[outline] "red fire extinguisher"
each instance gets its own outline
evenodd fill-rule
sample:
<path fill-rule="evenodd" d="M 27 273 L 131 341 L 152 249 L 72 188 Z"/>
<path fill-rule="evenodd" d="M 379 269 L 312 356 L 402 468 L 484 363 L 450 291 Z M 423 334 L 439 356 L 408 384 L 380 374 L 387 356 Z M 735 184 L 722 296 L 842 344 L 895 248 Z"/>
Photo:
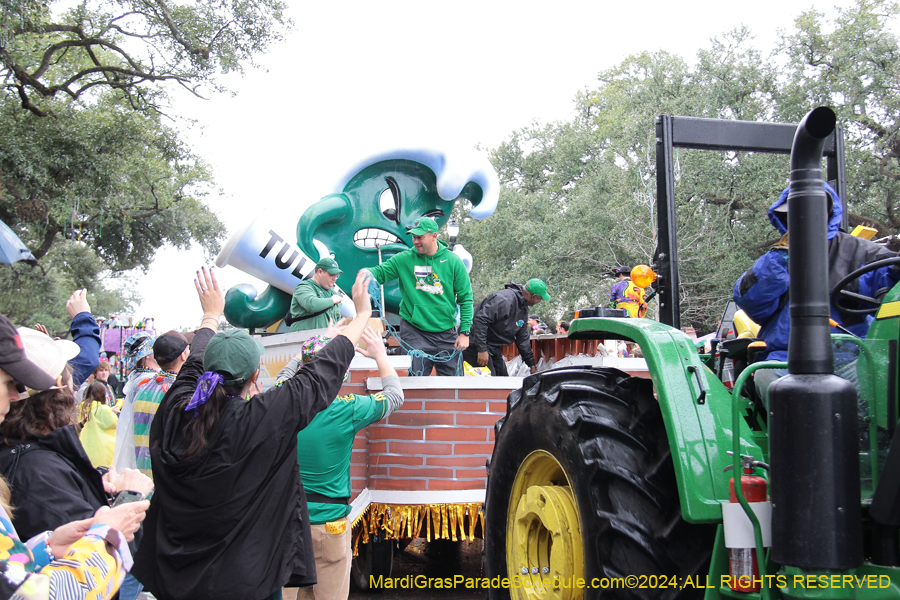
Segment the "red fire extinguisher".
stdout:
<path fill-rule="evenodd" d="M 729 548 L 730 590 L 744 592 L 761 592 L 761 581 L 755 548 Z M 743 474 L 741 478 L 741 490 L 748 503 L 763 502 L 767 501 L 767 482 L 765 478 L 753 474 L 754 467 L 768 468 L 768 464 L 753 460 L 753 456 L 741 455 L 741 463 Z M 731 503 L 738 503 L 734 489 L 734 478 L 730 479 L 729 486 Z"/>

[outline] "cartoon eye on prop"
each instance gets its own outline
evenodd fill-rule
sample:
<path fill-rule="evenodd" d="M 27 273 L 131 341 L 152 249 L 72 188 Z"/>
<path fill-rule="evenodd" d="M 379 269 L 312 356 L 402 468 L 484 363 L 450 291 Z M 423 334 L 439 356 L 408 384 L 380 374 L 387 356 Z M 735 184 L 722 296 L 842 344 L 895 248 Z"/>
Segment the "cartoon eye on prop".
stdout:
<path fill-rule="evenodd" d="M 436 208 L 427 211 L 422 214 L 423 217 L 428 217 L 433 219 L 437 219 L 445 217 L 445 213 L 442 209 Z"/>
<path fill-rule="evenodd" d="M 400 205 L 401 199 L 399 187 L 396 181 L 391 177 L 386 177 L 386 181 L 388 185 L 388 189 L 384 190 L 381 195 L 379 201 L 379 208 L 384 216 L 389 219 L 398 223 L 400 218 Z"/>

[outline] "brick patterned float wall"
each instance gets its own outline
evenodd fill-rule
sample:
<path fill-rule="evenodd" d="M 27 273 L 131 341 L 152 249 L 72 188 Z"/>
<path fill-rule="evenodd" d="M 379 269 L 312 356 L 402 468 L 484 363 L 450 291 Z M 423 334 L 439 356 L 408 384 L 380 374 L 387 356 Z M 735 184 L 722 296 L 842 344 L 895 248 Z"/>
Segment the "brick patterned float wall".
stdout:
<path fill-rule="evenodd" d="M 407 389 L 403 406 L 386 420 L 370 426 L 359 433 L 355 440 L 351 464 L 351 480 L 353 497 L 367 487 L 372 490 L 443 490 L 486 489 L 485 463 L 492 453 L 494 441 L 494 423 L 506 413 L 506 398 L 511 390 L 497 389 Z M 365 382 L 368 377 L 378 377 L 378 372 L 353 370 L 351 381 L 342 388 L 341 393 L 366 394 Z"/>

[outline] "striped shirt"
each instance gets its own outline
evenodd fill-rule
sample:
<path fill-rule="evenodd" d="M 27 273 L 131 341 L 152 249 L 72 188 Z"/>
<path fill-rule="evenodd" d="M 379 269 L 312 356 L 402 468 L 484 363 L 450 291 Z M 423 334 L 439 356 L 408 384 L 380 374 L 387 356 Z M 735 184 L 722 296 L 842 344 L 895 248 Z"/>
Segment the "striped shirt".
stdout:
<path fill-rule="evenodd" d="M 134 425 L 134 441 L 136 465 L 141 472 L 152 478 L 152 473 L 149 448 L 149 435 L 152 422 L 161 401 L 177 377 L 176 373 L 161 370 L 156 375 L 141 383 L 136 392 L 133 405 Z"/>

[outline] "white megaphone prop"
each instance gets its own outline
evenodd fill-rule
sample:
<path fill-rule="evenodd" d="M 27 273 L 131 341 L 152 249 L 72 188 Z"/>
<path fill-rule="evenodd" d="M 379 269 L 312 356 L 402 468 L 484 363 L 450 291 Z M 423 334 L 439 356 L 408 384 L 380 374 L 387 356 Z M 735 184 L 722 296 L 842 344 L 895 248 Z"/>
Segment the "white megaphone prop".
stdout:
<path fill-rule="evenodd" d="M 229 239 L 216 258 L 216 265 L 221 268 L 230 265 L 259 279 L 289 294 L 293 293 L 298 283 L 312 276 L 316 262 L 307 256 L 294 244 L 287 241 L 272 228 L 263 225 L 265 211 Z M 342 296 L 341 315 L 347 317 L 356 317 L 356 310 L 351 298 L 335 287 Z"/>
<path fill-rule="evenodd" d="M 453 253 L 459 257 L 462 261 L 465 267 L 467 272 L 471 272 L 473 264 L 473 258 L 471 254 L 460 244 L 455 244 L 452 250 Z"/>

